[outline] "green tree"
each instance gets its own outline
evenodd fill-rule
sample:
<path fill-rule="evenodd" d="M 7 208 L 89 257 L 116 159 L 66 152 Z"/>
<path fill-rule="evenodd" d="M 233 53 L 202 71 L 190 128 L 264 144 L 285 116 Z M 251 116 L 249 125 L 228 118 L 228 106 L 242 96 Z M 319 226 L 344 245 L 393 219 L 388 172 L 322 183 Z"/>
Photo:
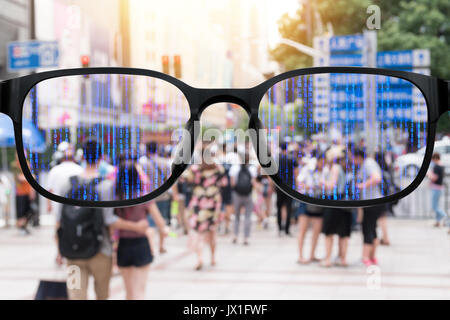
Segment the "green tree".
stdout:
<path fill-rule="evenodd" d="M 320 16 L 321 24 L 324 26 L 331 24 L 334 34 L 345 34 L 360 33 L 363 29 L 365 25 L 367 17 L 366 9 L 372 2 L 368 0 L 347 0 L 343 1 L 329 0 L 318 0 L 310 3 L 310 7 L 312 19 L 311 20 L 312 36 L 319 35 L 315 33 L 319 28 L 319 20 L 314 18 L 317 12 Z M 312 39 L 308 39 L 308 35 L 306 22 L 306 18 L 308 7 L 301 5 L 293 16 L 285 14 L 278 20 L 278 26 L 281 37 L 289 39 L 312 47 Z M 285 70 L 290 70 L 298 68 L 307 67 L 312 65 L 312 58 L 287 45 L 279 44 L 269 52 L 272 58 L 284 66 Z"/>
<path fill-rule="evenodd" d="M 378 51 L 397 50 L 407 50 L 420 48 L 429 49 L 431 56 L 431 74 L 444 79 L 450 79 L 450 1 L 446 0 L 418 0 L 414 1 L 400 1 L 397 8 L 390 8 L 394 14 L 389 17 L 386 17 L 378 34 Z M 447 114 L 442 117 L 438 123 L 438 131 L 443 132 L 450 132 L 450 116 Z M 380 1 L 381 12 L 384 13 L 383 6 L 388 5 L 389 1 Z"/>

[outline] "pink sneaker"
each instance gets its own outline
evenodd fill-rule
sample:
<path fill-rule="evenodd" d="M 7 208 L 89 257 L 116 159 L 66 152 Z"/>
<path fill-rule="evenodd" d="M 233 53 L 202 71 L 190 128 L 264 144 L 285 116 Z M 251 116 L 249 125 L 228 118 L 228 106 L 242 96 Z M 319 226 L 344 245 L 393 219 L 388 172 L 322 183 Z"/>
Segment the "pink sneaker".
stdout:
<path fill-rule="evenodd" d="M 377 258 L 373 258 L 371 261 L 372 264 L 374 265 L 378 265 L 378 261 Z"/>
<path fill-rule="evenodd" d="M 372 260 L 368 259 L 363 259 L 362 261 L 365 266 L 368 267 L 372 265 Z"/>

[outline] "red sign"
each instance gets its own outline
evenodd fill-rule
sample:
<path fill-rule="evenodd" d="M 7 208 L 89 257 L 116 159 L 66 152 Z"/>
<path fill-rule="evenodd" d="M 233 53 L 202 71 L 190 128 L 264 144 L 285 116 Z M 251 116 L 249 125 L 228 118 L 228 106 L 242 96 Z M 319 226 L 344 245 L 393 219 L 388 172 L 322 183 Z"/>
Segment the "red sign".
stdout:
<path fill-rule="evenodd" d="M 165 104 L 155 104 L 151 102 L 142 105 L 142 114 L 144 115 L 148 115 L 151 121 L 164 122 L 167 120 L 167 105 Z"/>

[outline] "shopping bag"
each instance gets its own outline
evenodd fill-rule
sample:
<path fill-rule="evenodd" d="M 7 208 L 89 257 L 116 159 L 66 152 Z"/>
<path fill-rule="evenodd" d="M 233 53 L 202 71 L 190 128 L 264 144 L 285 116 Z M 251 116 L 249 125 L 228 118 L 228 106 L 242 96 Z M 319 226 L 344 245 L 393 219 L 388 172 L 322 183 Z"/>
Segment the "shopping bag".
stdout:
<path fill-rule="evenodd" d="M 36 293 L 35 300 L 68 300 L 67 286 L 66 281 L 40 280 L 38 288 Z"/>
<path fill-rule="evenodd" d="M 67 284 L 66 279 L 66 274 L 63 267 L 59 266 L 55 266 L 55 270 L 52 276 L 46 279 L 42 279 L 39 281 L 39 285 L 35 296 L 35 300 L 68 300 Z"/>

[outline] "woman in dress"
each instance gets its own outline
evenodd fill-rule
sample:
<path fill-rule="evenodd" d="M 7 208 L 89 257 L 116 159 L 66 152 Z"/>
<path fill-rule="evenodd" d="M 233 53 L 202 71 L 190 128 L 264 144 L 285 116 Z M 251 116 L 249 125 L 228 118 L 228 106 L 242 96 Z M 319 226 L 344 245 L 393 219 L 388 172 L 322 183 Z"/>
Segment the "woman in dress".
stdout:
<path fill-rule="evenodd" d="M 209 245 L 211 252 L 211 264 L 213 267 L 216 263 L 215 259 L 216 239 L 216 230 L 221 210 L 221 192 L 220 188 L 226 181 L 225 173 L 223 167 L 212 162 L 202 161 L 201 165 L 193 165 L 186 171 L 185 178 L 188 181 L 195 184 L 193 191 L 191 200 L 189 204 L 189 223 L 191 230 L 191 238 L 193 248 L 197 254 L 198 262 L 195 270 L 201 270 L 203 266 L 203 246 L 205 243 Z"/>

